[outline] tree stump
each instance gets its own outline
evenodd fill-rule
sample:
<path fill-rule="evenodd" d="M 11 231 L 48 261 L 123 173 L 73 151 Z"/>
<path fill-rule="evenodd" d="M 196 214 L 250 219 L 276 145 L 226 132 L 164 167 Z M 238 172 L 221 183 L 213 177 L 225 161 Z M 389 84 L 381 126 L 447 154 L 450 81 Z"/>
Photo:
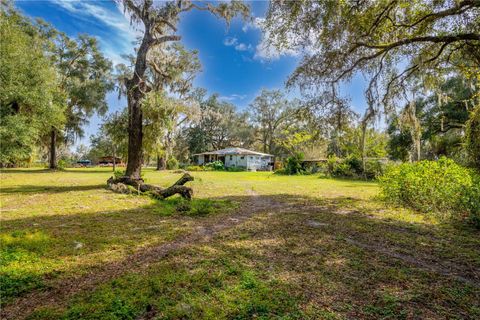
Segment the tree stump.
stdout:
<path fill-rule="evenodd" d="M 167 188 L 163 188 L 153 185 L 143 183 L 145 182 L 141 179 L 133 179 L 127 176 L 123 176 L 118 178 L 111 177 L 107 180 L 108 188 L 114 192 L 123 193 L 133 193 L 131 189 L 126 186 L 132 186 L 139 194 L 145 193 L 149 194 L 158 199 L 164 199 L 177 194 L 188 200 L 191 200 L 193 194 L 193 190 L 189 187 L 183 185 L 189 181 L 193 181 L 194 179 L 189 173 L 185 173 L 180 179 L 171 186 Z"/>

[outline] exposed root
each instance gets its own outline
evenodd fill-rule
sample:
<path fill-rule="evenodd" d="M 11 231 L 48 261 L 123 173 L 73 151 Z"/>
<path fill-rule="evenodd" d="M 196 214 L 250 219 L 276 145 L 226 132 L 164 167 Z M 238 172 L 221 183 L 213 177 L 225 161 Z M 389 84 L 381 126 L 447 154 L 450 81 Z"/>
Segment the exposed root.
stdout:
<path fill-rule="evenodd" d="M 190 187 L 184 186 L 184 184 L 195 179 L 189 174 L 185 173 L 180 179 L 171 186 L 167 188 L 163 188 L 153 185 L 147 184 L 146 185 L 142 179 L 133 179 L 127 176 L 123 176 L 118 178 L 111 177 L 107 180 L 108 188 L 117 193 L 127 193 L 125 194 L 136 193 L 141 194 L 143 193 L 148 194 L 158 199 L 164 199 L 177 194 L 188 200 L 192 199 L 193 191 Z"/>

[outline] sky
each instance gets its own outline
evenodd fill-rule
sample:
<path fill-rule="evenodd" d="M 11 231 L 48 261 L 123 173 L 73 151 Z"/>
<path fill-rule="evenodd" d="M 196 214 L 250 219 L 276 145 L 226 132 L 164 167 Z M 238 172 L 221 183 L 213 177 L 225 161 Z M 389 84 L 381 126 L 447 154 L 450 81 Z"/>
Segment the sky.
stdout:
<path fill-rule="evenodd" d="M 218 93 L 222 99 L 233 103 L 240 110 L 245 110 L 262 89 L 284 89 L 285 82 L 301 58 L 294 51 L 282 52 L 266 49 L 262 41 L 262 33 L 258 22 L 262 21 L 268 6 L 268 1 L 249 1 L 254 19 L 254 23 L 246 23 L 236 18 L 229 26 L 209 13 L 202 11 L 192 11 L 182 14 L 178 28 L 178 34 L 182 36 L 181 43 L 190 50 L 198 49 L 203 71 L 195 78 L 194 85 L 208 90 L 209 94 Z M 113 1 L 20 0 L 15 2 L 16 7 L 27 16 L 41 18 L 72 38 L 84 33 L 97 38 L 103 53 L 115 64 L 123 61 L 122 55 L 134 53 L 134 40 L 141 35 L 141 31 L 131 26 L 128 18 L 120 7 Z M 350 97 L 353 109 L 361 114 L 365 108 L 363 93 L 365 82 L 361 77 L 355 77 L 350 84 L 345 85 L 341 90 Z M 89 145 L 89 136 L 96 133 L 103 119 L 96 114 L 85 128 L 85 137 L 76 141 L 76 145 L 81 143 Z M 110 92 L 107 97 L 110 112 L 115 112 L 126 106 L 126 99 L 118 100 L 117 92 Z M 288 92 L 289 96 L 294 96 L 299 93 L 295 90 Z"/>

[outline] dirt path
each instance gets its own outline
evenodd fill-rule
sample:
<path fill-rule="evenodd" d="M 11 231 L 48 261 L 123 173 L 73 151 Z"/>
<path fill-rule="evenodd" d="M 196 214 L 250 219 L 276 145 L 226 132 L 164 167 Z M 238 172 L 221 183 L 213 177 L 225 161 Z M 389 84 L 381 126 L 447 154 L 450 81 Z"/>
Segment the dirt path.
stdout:
<path fill-rule="evenodd" d="M 158 261 L 172 252 L 195 244 L 208 242 L 215 235 L 224 230 L 237 226 L 257 213 L 272 209 L 281 204 L 269 198 L 257 196 L 255 192 L 248 189 L 249 200 L 241 204 L 241 208 L 231 215 L 215 216 L 196 228 L 193 232 L 171 242 L 143 249 L 127 257 L 123 260 L 110 263 L 94 269 L 86 275 L 59 280 L 49 284 L 47 289 L 37 290 L 23 296 L 3 307 L 0 313 L 0 319 L 24 319 L 39 307 L 58 306 L 65 306 L 71 296 L 83 291 L 93 290 L 98 286 L 133 270 L 137 272 L 147 269 L 150 264 Z"/>

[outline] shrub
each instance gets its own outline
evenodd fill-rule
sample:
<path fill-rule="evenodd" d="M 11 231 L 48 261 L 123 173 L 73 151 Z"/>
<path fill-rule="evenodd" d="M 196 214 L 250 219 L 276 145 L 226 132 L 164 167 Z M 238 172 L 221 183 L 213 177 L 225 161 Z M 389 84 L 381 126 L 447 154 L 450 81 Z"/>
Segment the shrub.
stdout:
<path fill-rule="evenodd" d="M 351 164 L 353 162 L 355 167 L 356 163 L 353 157 L 342 160 L 334 156 L 330 156 L 327 160 L 326 167 L 326 172 L 325 172 L 327 176 L 340 177 L 355 177 L 355 170 L 352 169 Z M 360 166 L 361 168 L 361 161 Z"/>
<path fill-rule="evenodd" d="M 349 156 L 343 160 L 343 164 L 344 163 L 348 165 L 350 170 L 349 171 L 348 173 L 354 175 L 354 174 L 361 175 L 363 172 L 363 167 L 362 160 L 356 156 L 355 155 L 351 155 Z"/>
<path fill-rule="evenodd" d="M 339 159 L 335 156 L 329 156 L 326 163 L 325 170 L 326 175 L 331 176 L 333 176 L 333 173 L 337 164 L 339 161 Z"/>
<path fill-rule="evenodd" d="M 477 173 L 472 170 L 456 164 L 453 160 L 443 157 L 437 161 L 422 161 L 415 163 L 405 163 L 388 167 L 384 175 L 379 179 L 383 197 L 388 201 L 410 207 L 421 212 L 434 214 L 441 218 L 455 218 L 466 219 L 480 226 L 480 178 Z"/>
<path fill-rule="evenodd" d="M 333 168 L 332 172 L 332 176 L 337 177 L 350 177 L 348 178 L 354 177 L 355 173 L 352 169 L 348 163 L 344 162 L 337 162 Z"/>
<path fill-rule="evenodd" d="M 178 169 L 179 165 L 179 164 L 178 160 L 174 157 L 169 157 L 169 159 L 167 161 L 166 166 L 168 170 L 173 170 Z"/>
<path fill-rule="evenodd" d="M 365 165 L 365 170 L 363 174 L 366 179 L 376 179 L 380 177 L 384 172 L 385 168 L 385 164 L 378 160 L 366 160 Z"/>
<path fill-rule="evenodd" d="M 59 161 L 58 159 L 57 165 L 57 169 L 62 170 L 68 167 L 69 167 L 73 166 L 71 165 L 71 161 L 66 160 L 64 159 L 60 159 Z"/>
<path fill-rule="evenodd" d="M 209 168 L 216 171 L 220 171 L 225 170 L 225 168 L 223 162 L 219 161 L 215 161 L 213 162 L 212 162 L 205 164 L 205 168 Z"/>
<path fill-rule="evenodd" d="M 328 158 L 327 162 L 323 166 L 323 171 L 327 176 L 340 177 L 353 178 L 357 178 L 376 179 L 383 173 L 385 165 L 381 162 L 379 160 L 367 159 L 365 163 L 365 171 L 363 168 L 362 160 L 356 156 L 352 155 L 342 160 L 334 156 Z"/>
<path fill-rule="evenodd" d="M 117 170 L 119 169 L 115 170 L 113 173 L 116 180 L 117 179 L 125 175 L 125 172 L 122 170 Z"/>
<path fill-rule="evenodd" d="M 302 153 L 297 153 L 292 156 L 287 158 L 286 162 L 285 163 L 285 173 L 291 175 L 300 174 L 305 172 L 305 170 L 302 165 L 302 161 L 304 160 L 304 154 Z"/>

